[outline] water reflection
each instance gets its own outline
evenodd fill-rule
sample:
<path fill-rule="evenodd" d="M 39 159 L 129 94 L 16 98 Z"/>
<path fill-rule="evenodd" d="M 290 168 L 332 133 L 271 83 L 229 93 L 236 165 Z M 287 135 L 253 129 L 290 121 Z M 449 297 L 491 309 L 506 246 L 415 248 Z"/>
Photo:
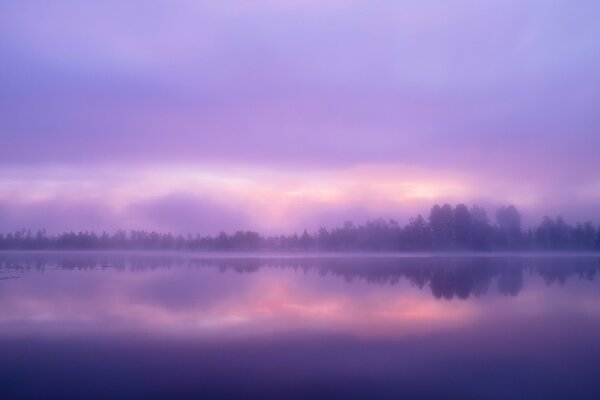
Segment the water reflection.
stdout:
<path fill-rule="evenodd" d="M 499 398 L 596 398 L 600 388 L 593 372 L 600 367 L 600 352 L 595 344 L 600 333 L 599 257 L 394 257 L 390 256 L 312 257 L 270 256 L 210 257 L 188 254 L 72 253 L 3 253 L 0 257 L 0 398 L 165 398 L 185 398 L 203 396 L 213 398 Z"/>
<path fill-rule="evenodd" d="M 7 253 L 0 257 L 0 279 L 19 278 L 19 274 L 33 270 L 42 272 L 56 269 L 86 271 L 113 269 L 119 271 L 140 272 L 153 271 L 165 268 L 216 268 L 219 272 L 254 273 L 267 268 L 287 269 L 326 276 L 336 276 L 348 282 L 360 280 L 375 284 L 394 285 L 403 279 L 419 289 L 428 288 L 436 299 L 468 299 L 471 295 L 476 297 L 486 294 L 495 279 L 499 293 L 515 297 L 523 288 L 523 274 L 538 275 L 548 284 L 563 284 L 570 278 L 593 281 L 600 268 L 600 257 L 589 256 L 585 257 L 429 257 L 359 256 L 337 257 L 293 257 L 225 256 L 221 257 L 141 254 L 13 253 Z"/>

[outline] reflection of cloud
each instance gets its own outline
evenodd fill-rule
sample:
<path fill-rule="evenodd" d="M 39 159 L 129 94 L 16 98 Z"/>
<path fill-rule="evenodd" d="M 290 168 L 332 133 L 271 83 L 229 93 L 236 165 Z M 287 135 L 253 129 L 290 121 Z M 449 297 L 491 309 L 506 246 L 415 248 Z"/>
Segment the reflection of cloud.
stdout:
<path fill-rule="evenodd" d="M 471 326 L 487 316 L 507 311 L 512 314 L 531 315 L 562 310 L 566 313 L 591 313 L 595 303 L 584 283 L 575 281 L 577 295 L 566 292 L 563 283 L 573 276 L 591 282 L 600 268 L 597 258 L 589 257 L 567 259 L 541 258 L 478 258 L 460 259 L 428 257 L 409 258 L 361 257 L 339 258 L 247 258 L 241 257 L 203 258 L 175 256 L 124 255 L 30 255 L 26 254 L 6 255 L 2 267 L 21 278 L 18 285 L 4 284 L 0 297 L 2 308 L 0 323 L 6 325 L 6 334 L 54 331 L 61 332 L 149 331 L 155 334 L 200 335 L 249 335 L 283 331 L 314 330 L 346 333 L 357 336 L 398 336 L 434 331 L 446 331 Z M 30 268 L 40 268 L 45 274 L 25 273 Z M 494 282 L 498 292 L 488 293 L 488 286 Z M 526 271 L 534 272 L 533 278 L 522 279 Z"/>
<path fill-rule="evenodd" d="M 227 334 L 256 334 L 269 332 L 319 329 L 332 332 L 341 331 L 360 336 L 398 334 L 435 329 L 446 329 L 466 323 L 472 316 L 473 304 L 465 303 L 459 306 L 440 303 L 425 293 L 407 286 L 402 291 L 366 286 L 360 288 L 360 294 L 349 291 L 324 291 L 310 285 L 315 279 L 320 281 L 324 278 L 314 275 L 308 280 L 298 279 L 291 270 L 281 273 L 274 271 L 244 277 L 244 286 L 233 291 L 225 283 L 232 277 L 219 274 L 214 270 L 188 271 L 176 268 L 152 273 L 119 272 L 115 273 L 99 272 L 90 277 L 73 272 L 65 277 L 50 271 L 44 284 L 57 285 L 52 291 L 38 292 L 36 282 L 27 282 L 24 289 L 9 290 L 2 295 L 4 311 L 0 323 L 8 327 L 43 332 L 67 332 L 74 329 L 88 333 L 118 331 L 150 331 L 156 334 L 198 335 Z M 189 282 L 199 283 L 193 291 L 189 288 L 172 285 L 171 297 L 179 297 L 181 290 L 187 291 L 188 303 L 176 307 L 148 295 L 146 288 L 156 287 L 157 283 L 173 280 L 180 281 L 183 274 Z M 200 293 L 207 282 L 220 288 L 219 296 L 201 300 L 189 296 L 193 293 Z M 77 285 L 89 286 L 85 298 L 81 298 Z"/>

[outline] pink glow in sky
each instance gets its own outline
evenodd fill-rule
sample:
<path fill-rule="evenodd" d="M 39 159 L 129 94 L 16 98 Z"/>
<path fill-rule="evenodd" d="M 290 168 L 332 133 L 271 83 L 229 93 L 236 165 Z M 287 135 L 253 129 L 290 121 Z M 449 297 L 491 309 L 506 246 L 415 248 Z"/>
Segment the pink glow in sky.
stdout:
<path fill-rule="evenodd" d="M 478 203 L 491 208 L 512 202 L 524 212 L 526 222 L 537 223 L 543 214 L 563 214 L 567 219 L 600 221 L 600 112 L 600 7 L 595 1 L 383 1 L 373 2 L 357 0 L 313 1 L 85 1 L 5 1 L 0 4 L 0 231 L 45 227 L 49 230 L 138 228 L 205 233 L 242 228 L 284 232 L 382 216 L 404 221 L 415 213 L 426 213 L 434 202 Z"/>

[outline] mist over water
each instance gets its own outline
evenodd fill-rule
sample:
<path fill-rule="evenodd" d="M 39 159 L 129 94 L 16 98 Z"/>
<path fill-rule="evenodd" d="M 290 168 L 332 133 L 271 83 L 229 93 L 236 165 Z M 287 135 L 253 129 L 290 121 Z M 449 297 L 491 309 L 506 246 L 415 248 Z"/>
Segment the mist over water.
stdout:
<path fill-rule="evenodd" d="M 591 398 L 600 388 L 594 373 L 600 365 L 600 353 L 595 344 L 600 333 L 599 290 L 600 257 L 589 255 L 497 255 L 482 256 L 370 255 L 226 254 L 81 252 L 5 252 L 0 255 L 0 361 L 1 398 L 186 398 L 202 396 L 232 398 L 397 398 L 402 396 L 424 398 L 512 398 L 516 399 Z"/>

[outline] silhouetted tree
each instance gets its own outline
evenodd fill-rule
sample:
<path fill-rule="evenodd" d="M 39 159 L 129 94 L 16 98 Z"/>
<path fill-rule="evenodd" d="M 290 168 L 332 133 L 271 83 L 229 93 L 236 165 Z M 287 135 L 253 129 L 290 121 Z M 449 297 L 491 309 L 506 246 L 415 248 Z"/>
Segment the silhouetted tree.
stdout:
<path fill-rule="evenodd" d="M 452 247 L 454 243 L 454 215 L 452 207 L 448 204 L 444 204 L 441 208 L 437 203 L 431 210 L 429 218 L 430 227 L 432 232 L 433 246 L 439 249 L 446 249 Z"/>
<path fill-rule="evenodd" d="M 472 226 L 471 221 L 471 216 L 469 211 L 467 207 L 463 204 L 457 204 L 454 210 L 454 225 L 455 239 L 457 247 L 462 249 L 470 247 L 471 231 Z"/>
<path fill-rule="evenodd" d="M 521 215 L 513 205 L 506 207 L 500 207 L 496 213 L 496 217 L 501 243 L 510 248 L 515 248 L 519 246 L 521 239 Z"/>
<path fill-rule="evenodd" d="M 492 241 L 492 235 L 493 231 L 491 226 L 485 209 L 478 206 L 472 206 L 470 211 L 471 219 L 471 245 L 473 249 L 479 250 L 488 249 Z"/>
<path fill-rule="evenodd" d="M 309 235 L 306 229 L 305 229 L 301 237 L 301 246 L 304 251 L 306 251 L 310 248 L 312 243 L 312 239 Z"/>
<path fill-rule="evenodd" d="M 595 229 L 592 223 L 588 221 L 584 223 L 577 223 L 575 227 L 572 231 L 572 235 L 573 247 L 582 250 L 591 250 L 595 248 L 596 233 Z"/>
<path fill-rule="evenodd" d="M 411 218 L 408 225 L 404 229 L 404 237 L 405 239 L 404 248 L 417 250 L 430 249 L 432 242 L 430 227 L 422 216 L 418 215 L 417 217 Z"/>

